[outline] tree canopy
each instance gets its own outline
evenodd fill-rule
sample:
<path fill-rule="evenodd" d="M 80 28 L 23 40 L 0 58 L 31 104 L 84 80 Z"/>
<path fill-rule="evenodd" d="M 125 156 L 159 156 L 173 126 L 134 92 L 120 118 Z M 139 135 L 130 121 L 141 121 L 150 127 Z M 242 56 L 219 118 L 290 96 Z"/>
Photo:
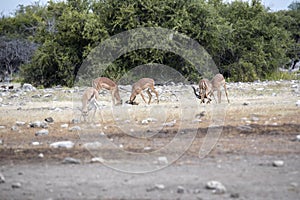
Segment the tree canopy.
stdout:
<path fill-rule="evenodd" d="M 8 71 L 12 73 L 18 73 L 23 82 L 27 82 L 48 87 L 56 85 L 72 86 L 79 68 L 92 50 L 108 38 L 125 31 L 143 27 L 160 27 L 181 33 L 198 42 L 211 55 L 219 70 L 226 77 L 233 81 L 251 81 L 259 79 L 266 79 L 280 67 L 292 59 L 299 59 L 300 45 L 299 35 L 300 21 L 299 2 L 295 1 L 289 6 L 289 10 L 274 12 L 270 12 L 269 8 L 264 7 L 261 0 L 254 0 L 250 3 L 238 0 L 228 3 L 218 0 L 125 0 L 121 1 L 109 0 L 77 0 L 55 1 L 49 0 L 47 5 L 42 6 L 37 3 L 27 6 L 20 5 L 13 16 L 2 16 L 0 20 L 0 40 L 1 50 L 0 55 L 1 71 Z M 190 80 L 196 81 L 202 76 L 190 62 L 173 53 L 153 48 L 132 51 L 120 56 L 108 69 L 106 75 L 117 80 L 122 74 L 136 66 L 149 63 L 155 63 L 167 65 L 177 70 Z M 13 57 L 14 52 L 19 56 Z"/>

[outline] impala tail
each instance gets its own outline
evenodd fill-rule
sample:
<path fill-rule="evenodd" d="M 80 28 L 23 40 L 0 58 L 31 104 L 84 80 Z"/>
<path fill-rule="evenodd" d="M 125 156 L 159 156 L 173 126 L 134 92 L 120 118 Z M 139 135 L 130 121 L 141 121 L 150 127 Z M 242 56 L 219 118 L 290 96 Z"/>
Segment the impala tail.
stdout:
<path fill-rule="evenodd" d="M 195 96 L 199 99 L 201 99 L 201 98 L 200 94 L 197 94 L 196 88 L 192 86 L 192 87 L 194 91 Z"/>

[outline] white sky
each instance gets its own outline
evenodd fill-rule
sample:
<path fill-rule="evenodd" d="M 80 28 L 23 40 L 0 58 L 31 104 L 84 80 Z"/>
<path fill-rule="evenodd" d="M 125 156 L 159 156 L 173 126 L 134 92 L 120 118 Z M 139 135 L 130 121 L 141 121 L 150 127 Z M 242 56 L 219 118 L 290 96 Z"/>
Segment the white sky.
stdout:
<path fill-rule="evenodd" d="M 30 5 L 37 1 L 39 1 L 42 5 L 46 4 L 48 0 L 1 0 L 0 3 L 0 13 L 4 14 L 5 15 L 9 15 L 9 14 L 14 12 L 19 4 L 26 5 Z M 275 11 L 287 9 L 287 6 L 291 4 L 294 0 L 262 0 L 263 4 L 268 7 L 270 7 L 272 11 Z M 233 1 L 231 0 L 223 0 L 226 1 Z M 54 1 L 58 1 L 60 0 L 56 0 Z M 246 1 L 248 0 L 243 0 Z"/>

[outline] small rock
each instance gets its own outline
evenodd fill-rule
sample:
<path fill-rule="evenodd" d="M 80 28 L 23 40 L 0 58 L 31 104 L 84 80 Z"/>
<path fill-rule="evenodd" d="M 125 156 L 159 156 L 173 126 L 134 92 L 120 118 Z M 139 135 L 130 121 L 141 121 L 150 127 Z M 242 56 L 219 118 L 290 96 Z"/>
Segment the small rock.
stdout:
<path fill-rule="evenodd" d="M 151 149 L 151 147 L 144 147 L 145 152 L 146 151 L 150 151 Z"/>
<path fill-rule="evenodd" d="M 40 94 L 36 94 L 31 96 L 33 98 L 40 98 L 42 96 Z"/>
<path fill-rule="evenodd" d="M 95 162 L 103 163 L 105 160 L 103 158 L 99 157 L 95 157 L 91 159 L 91 163 L 97 163 Z"/>
<path fill-rule="evenodd" d="M 35 135 L 35 136 L 44 135 L 48 135 L 49 133 L 49 131 L 45 129 L 43 129 L 41 130 L 36 132 Z"/>
<path fill-rule="evenodd" d="M 299 99 L 296 103 L 296 106 L 299 107 L 300 107 L 300 101 Z"/>
<path fill-rule="evenodd" d="M 80 123 L 80 119 L 73 119 L 72 118 L 71 123 L 76 124 Z"/>
<path fill-rule="evenodd" d="M 22 121 L 17 121 L 16 124 L 18 126 L 24 126 L 26 123 Z"/>
<path fill-rule="evenodd" d="M 297 135 L 296 137 L 296 141 L 300 141 L 300 135 Z"/>
<path fill-rule="evenodd" d="M 185 192 L 185 191 L 184 187 L 180 186 L 178 186 L 177 189 L 177 193 L 181 194 Z"/>
<path fill-rule="evenodd" d="M 284 161 L 280 160 L 275 160 L 277 161 L 273 161 L 272 165 L 275 167 L 283 167 L 284 165 Z"/>
<path fill-rule="evenodd" d="M 141 124 L 142 122 L 142 125 L 147 125 L 149 123 L 148 120 L 142 120 Z"/>
<path fill-rule="evenodd" d="M 21 186 L 22 186 L 20 182 L 16 182 L 18 183 L 13 183 L 12 186 L 12 188 L 16 189 L 17 188 L 21 188 Z"/>
<path fill-rule="evenodd" d="M 89 150 L 94 149 L 98 149 L 103 145 L 99 142 L 92 142 L 90 143 L 86 143 L 82 146 L 85 148 Z"/>
<path fill-rule="evenodd" d="M 1 125 L 0 128 L 1 129 L 5 129 L 6 127 Z"/>
<path fill-rule="evenodd" d="M 5 178 L 3 174 L 1 172 L 0 175 L 0 184 L 3 183 L 5 183 Z"/>
<path fill-rule="evenodd" d="M 55 120 L 51 117 L 47 117 L 49 118 L 45 118 L 45 121 L 49 123 L 53 123 L 54 121 Z"/>
<path fill-rule="evenodd" d="M 74 143 L 70 141 L 60 141 L 58 142 L 57 142 L 50 144 L 50 147 L 57 148 L 66 148 L 68 149 L 73 147 L 74 145 Z"/>
<path fill-rule="evenodd" d="M 30 127 L 35 128 L 48 128 L 48 124 L 46 122 L 36 121 L 34 122 L 29 123 Z"/>
<path fill-rule="evenodd" d="M 265 89 L 263 88 L 256 88 L 256 91 L 263 91 Z"/>
<path fill-rule="evenodd" d="M 237 127 L 238 130 L 243 131 L 247 131 L 247 132 L 252 130 L 252 127 L 248 125 L 241 125 Z"/>
<path fill-rule="evenodd" d="M 170 122 L 163 123 L 163 126 L 170 127 L 174 127 L 176 123 L 176 120 L 174 120 Z"/>
<path fill-rule="evenodd" d="M 4 140 L 0 139 L 0 145 L 3 145 L 3 141 Z"/>
<path fill-rule="evenodd" d="M 216 194 L 223 194 L 227 191 L 226 190 L 225 186 L 221 183 L 217 181 L 209 181 L 208 183 L 207 181 L 206 188 L 209 189 L 213 190 L 213 193 Z"/>
<path fill-rule="evenodd" d="M 45 98 L 48 98 L 53 96 L 53 95 L 49 93 L 42 96 Z"/>
<path fill-rule="evenodd" d="M 55 108 L 54 111 L 57 112 L 62 112 L 64 110 L 60 108 Z"/>
<path fill-rule="evenodd" d="M 251 120 L 254 121 L 259 121 L 259 118 L 257 117 L 252 117 Z"/>
<path fill-rule="evenodd" d="M 233 198 L 239 198 L 240 194 L 239 196 L 239 193 L 234 193 L 230 194 L 230 197 Z"/>
<path fill-rule="evenodd" d="M 74 126 L 70 128 L 69 127 L 69 131 L 80 131 L 82 129 L 78 126 Z"/>
<path fill-rule="evenodd" d="M 31 143 L 33 146 L 37 146 L 41 144 L 38 142 L 33 142 Z"/>
<path fill-rule="evenodd" d="M 30 84 L 25 83 L 24 85 L 23 83 L 22 89 L 28 92 L 32 91 L 36 91 L 36 88 L 34 87 Z"/>
<path fill-rule="evenodd" d="M 150 192 L 156 190 L 164 190 L 165 188 L 166 187 L 162 184 L 157 184 L 153 187 L 145 189 L 147 190 L 145 191 Z"/>
<path fill-rule="evenodd" d="M 167 157 L 158 157 L 158 160 L 159 164 L 168 164 L 168 161 Z"/>
<path fill-rule="evenodd" d="M 74 158 L 68 157 L 66 157 L 63 161 L 62 163 L 65 164 L 79 164 L 82 162 L 79 160 Z"/>
<path fill-rule="evenodd" d="M 18 130 L 17 126 L 12 126 L 11 129 L 13 131 L 17 131 Z"/>
<path fill-rule="evenodd" d="M 41 153 L 37 156 L 40 158 L 44 158 L 44 154 L 42 153 Z"/>
<path fill-rule="evenodd" d="M 69 125 L 67 124 L 63 124 L 62 123 L 61 128 L 68 128 Z"/>
<path fill-rule="evenodd" d="M 251 103 L 247 102 L 244 102 L 243 105 L 245 106 L 247 106 Z"/>
<path fill-rule="evenodd" d="M 165 189 L 165 185 L 161 184 L 157 184 L 156 183 L 155 188 L 161 190 Z"/>

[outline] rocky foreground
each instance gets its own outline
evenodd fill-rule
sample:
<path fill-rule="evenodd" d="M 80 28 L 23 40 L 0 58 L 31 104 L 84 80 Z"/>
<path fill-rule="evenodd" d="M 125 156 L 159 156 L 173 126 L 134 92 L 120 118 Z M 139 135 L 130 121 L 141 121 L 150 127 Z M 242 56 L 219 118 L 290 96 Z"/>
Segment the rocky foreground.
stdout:
<path fill-rule="evenodd" d="M 0 92 L 0 199 L 298 199 L 300 195 L 300 164 L 299 160 L 300 146 L 300 121 L 299 117 L 300 101 L 300 80 L 292 81 L 273 81 L 249 83 L 227 83 L 231 103 L 227 104 L 223 94 L 223 102 L 219 106 L 214 102 L 207 105 L 201 104 L 194 96 L 190 85 L 172 83 L 166 86 L 156 86 L 160 97 L 160 104 L 145 105 L 140 97 L 137 98 L 138 106 L 125 105 L 112 108 L 110 94 L 104 91 L 100 93 L 102 107 L 97 112 L 95 119 L 84 123 L 80 116 L 80 96 L 85 88 L 68 88 L 58 87 L 46 89 L 37 89 L 28 84 L 21 87 L 15 84 L 13 88 L 2 88 Z M 131 86 L 120 86 L 121 97 L 125 102 L 130 96 Z M 212 135 L 210 130 L 222 130 L 220 135 Z M 201 157 L 201 150 L 206 150 L 205 158 Z M 169 147 L 164 151 L 164 147 Z"/>

